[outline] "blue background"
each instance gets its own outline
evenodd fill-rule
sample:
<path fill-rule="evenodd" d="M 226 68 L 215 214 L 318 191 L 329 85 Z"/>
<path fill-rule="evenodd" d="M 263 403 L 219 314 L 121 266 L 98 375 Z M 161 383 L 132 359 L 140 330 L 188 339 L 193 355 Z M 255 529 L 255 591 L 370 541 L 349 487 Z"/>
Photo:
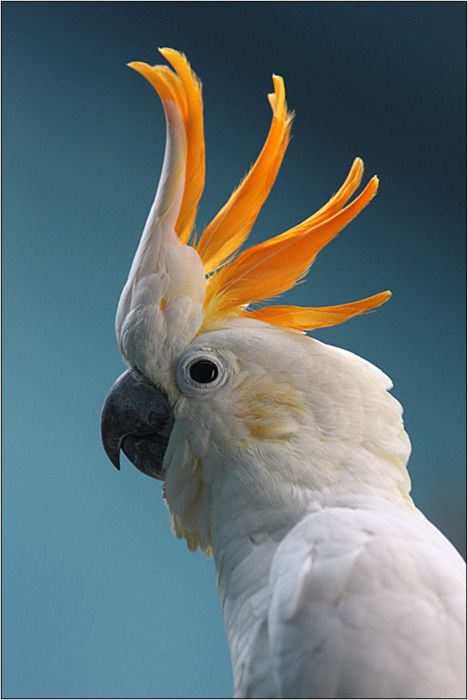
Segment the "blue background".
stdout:
<path fill-rule="evenodd" d="M 464 550 L 465 305 L 465 3 L 26 3 L 5 2 L 3 8 L 3 183 L 4 395 L 3 532 L 3 694 L 8 697 L 214 697 L 231 695 L 231 674 L 211 559 L 189 553 L 170 533 L 160 485 L 125 464 L 118 474 L 107 460 L 100 445 L 99 422 L 103 397 L 123 366 L 115 343 L 113 325 L 116 305 L 154 193 L 164 148 L 164 119 L 155 93 L 124 64 L 132 59 L 159 62 L 156 46 L 171 46 L 185 51 L 204 83 L 208 173 L 199 226 L 214 215 L 255 158 L 267 130 L 272 71 L 285 77 L 289 104 L 297 112 L 292 142 L 275 188 L 256 225 L 253 241 L 278 233 L 313 212 L 337 189 L 355 155 L 364 157 L 368 176 L 378 172 L 382 185 L 377 199 L 317 260 L 307 281 L 286 296 L 287 302 L 315 305 L 345 302 L 390 288 L 394 299 L 375 313 L 315 334 L 323 341 L 350 349 L 374 362 L 393 378 L 414 448 L 410 464 L 415 501 L 460 549 Z"/>

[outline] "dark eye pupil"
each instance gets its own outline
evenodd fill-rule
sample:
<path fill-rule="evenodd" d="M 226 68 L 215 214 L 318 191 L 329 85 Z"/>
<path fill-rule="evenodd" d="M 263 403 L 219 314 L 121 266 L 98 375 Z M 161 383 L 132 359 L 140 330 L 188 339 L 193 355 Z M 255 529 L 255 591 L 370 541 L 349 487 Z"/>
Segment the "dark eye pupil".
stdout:
<path fill-rule="evenodd" d="M 190 377 L 195 381 L 202 384 L 214 381 L 219 376 L 218 367 L 212 362 L 208 360 L 200 360 L 195 362 L 190 366 L 189 371 Z"/>

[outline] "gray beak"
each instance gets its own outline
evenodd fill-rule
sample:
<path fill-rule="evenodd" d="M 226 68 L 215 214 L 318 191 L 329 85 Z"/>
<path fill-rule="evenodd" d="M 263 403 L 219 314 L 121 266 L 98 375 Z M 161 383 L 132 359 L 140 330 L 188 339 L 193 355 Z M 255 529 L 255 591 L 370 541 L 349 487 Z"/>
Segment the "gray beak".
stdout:
<path fill-rule="evenodd" d="M 103 446 L 110 460 L 116 468 L 120 469 L 120 452 L 121 448 L 132 463 L 142 472 L 154 478 L 164 479 L 163 460 L 173 423 L 173 415 L 169 404 L 165 395 L 145 379 L 142 374 L 130 368 L 116 380 L 105 400 L 101 418 L 101 430 Z"/>

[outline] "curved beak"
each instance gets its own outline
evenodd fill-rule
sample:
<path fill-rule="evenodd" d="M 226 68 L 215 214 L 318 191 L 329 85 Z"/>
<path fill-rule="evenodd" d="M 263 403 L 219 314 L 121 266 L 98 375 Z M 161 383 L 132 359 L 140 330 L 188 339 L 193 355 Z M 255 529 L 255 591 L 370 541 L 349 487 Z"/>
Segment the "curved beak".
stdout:
<path fill-rule="evenodd" d="M 110 460 L 116 468 L 120 470 L 120 450 L 122 449 L 130 461 L 142 472 L 154 478 L 164 479 L 163 460 L 173 423 L 173 414 L 165 395 L 145 379 L 142 374 L 130 368 L 116 380 L 105 400 L 101 418 L 101 430 L 103 446 Z"/>

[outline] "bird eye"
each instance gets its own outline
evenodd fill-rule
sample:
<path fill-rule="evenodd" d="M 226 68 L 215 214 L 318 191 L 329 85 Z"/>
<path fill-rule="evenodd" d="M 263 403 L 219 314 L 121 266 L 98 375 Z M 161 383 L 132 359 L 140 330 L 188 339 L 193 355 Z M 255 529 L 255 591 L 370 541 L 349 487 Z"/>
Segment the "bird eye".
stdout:
<path fill-rule="evenodd" d="M 210 360 L 203 359 L 193 362 L 189 367 L 189 373 L 191 378 L 195 381 L 201 384 L 205 384 L 213 382 L 218 377 L 219 373 L 217 365 Z"/>
<path fill-rule="evenodd" d="M 226 359 L 218 352 L 210 348 L 190 349 L 180 360 L 177 369 L 177 380 L 180 388 L 183 393 L 191 395 L 201 394 L 199 392 L 207 392 L 224 385 L 231 375 L 230 367 Z"/>

